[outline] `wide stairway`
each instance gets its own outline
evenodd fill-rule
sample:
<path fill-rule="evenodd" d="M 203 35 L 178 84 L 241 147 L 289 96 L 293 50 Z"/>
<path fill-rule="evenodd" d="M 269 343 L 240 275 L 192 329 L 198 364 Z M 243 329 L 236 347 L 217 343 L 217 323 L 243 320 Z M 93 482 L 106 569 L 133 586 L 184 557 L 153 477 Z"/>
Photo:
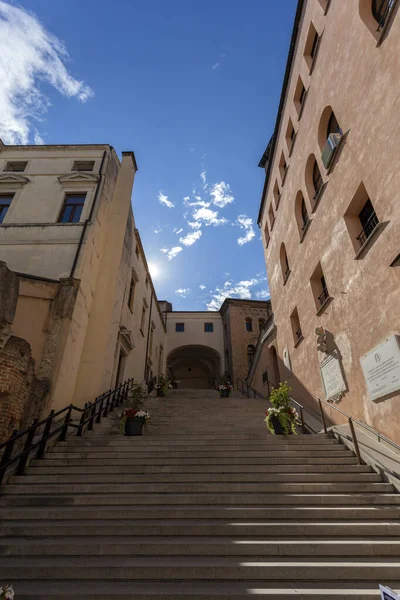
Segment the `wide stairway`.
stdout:
<path fill-rule="evenodd" d="M 34 461 L 25 476 L 15 477 L 1 491 L 0 583 L 13 583 L 17 600 L 107 600 L 112 599 L 159 600 L 243 600 L 255 596 L 261 599 L 379 599 L 378 583 L 400 590 L 400 495 L 367 466 L 359 466 L 352 453 L 332 437 L 324 435 L 271 436 L 263 423 L 265 408 L 263 401 L 237 397 L 222 400 L 213 392 L 188 392 L 177 390 L 164 399 L 150 398 L 147 408 L 152 414 L 152 425 L 143 437 L 129 438 L 120 435 L 116 413 L 82 438 L 72 437 L 52 448 L 41 461 Z"/>

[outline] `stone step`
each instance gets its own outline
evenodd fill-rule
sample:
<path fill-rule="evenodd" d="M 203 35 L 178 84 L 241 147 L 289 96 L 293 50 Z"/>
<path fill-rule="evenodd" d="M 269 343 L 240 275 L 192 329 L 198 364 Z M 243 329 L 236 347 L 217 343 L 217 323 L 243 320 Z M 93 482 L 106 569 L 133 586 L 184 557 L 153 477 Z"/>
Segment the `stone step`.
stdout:
<path fill-rule="evenodd" d="M 257 451 L 237 451 L 233 450 L 229 451 L 209 451 L 205 450 L 193 452 L 158 450 L 147 451 L 144 449 L 132 449 L 124 451 L 119 450 L 98 452 L 89 449 L 85 451 L 80 450 L 75 452 L 70 452 L 56 448 L 50 452 L 49 456 L 65 459 L 70 458 L 89 458 L 110 459 L 129 458 L 132 454 L 136 459 L 164 457 L 166 455 L 170 458 L 258 458 L 268 458 L 273 461 L 276 458 L 313 458 L 315 453 L 312 451 L 295 450 Z M 318 452 L 318 457 L 327 459 L 336 458 L 345 458 L 353 455 L 350 450 L 340 448 L 334 452 L 330 450 L 322 450 Z"/>
<path fill-rule="evenodd" d="M 10 481 L 13 485 L 52 484 L 106 483 L 128 484 L 165 483 L 184 483 L 217 482 L 222 484 L 234 482 L 266 483 L 306 483 L 367 482 L 373 482 L 378 483 L 382 481 L 381 476 L 376 473 L 357 473 L 356 478 L 354 473 L 266 473 L 249 473 L 245 472 L 233 473 L 172 473 L 162 474 L 156 473 L 139 474 L 134 472 L 130 474 L 114 474 L 106 473 L 91 474 L 87 473 L 77 474 L 65 474 L 65 469 L 61 469 L 59 475 L 50 475 L 34 474 L 30 470 L 26 475 L 11 477 Z"/>
<path fill-rule="evenodd" d="M 44 460 L 33 460 L 31 464 L 35 466 L 40 465 L 61 467 L 62 466 L 91 466 L 100 465 L 133 466 L 137 465 L 141 466 L 151 465 L 149 466 L 164 465 L 169 466 L 178 465 L 270 465 L 271 463 L 269 456 L 257 457 L 208 457 L 204 458 L 196 456 L 189 458 L 171 458 L 169 454 L 163 457 L 153 458 L 136 458 L 134 454 L 131 458 L 116 458 L 112 456 L 106 459 L 95 455 L 90 458 L 72 457 L 65 458 L 52 454 L 48 454 Z M 296 457 L 274 458 L 272 464 L 277 465 L 358 465 L 357 458 L 350 453 L 343 457 L 331 456 L 322 458 L 318 456 L 314 456 L 301 458 Z"/>
<path fill-rule="evenodd" d="M 235 537 L 173 537 L 137 537 L 133 539 L 113 536 L 99 536 L 92 538 L 76 536 L 64 539 L 52 538 L 35 539 L 7 538 L 5 543 L 0 543 L 0 556 L 17 556 L 21 557 L 44 556 L 52 557 L 61 556 L 83 557 L 90 556 L 154 556 L 241 556 L 252 556 L 261 561 L 268 556 L 278 557 L 303 556 L 311 557 L 334 556 L 370 556 L 379 557 L 400 555 L 400 538 L 392 539 L 369 539 L 333 540 L 329 538 L 314 540 L 290 540 L 250 538 L 242 539 Z"/>
<path fill-rule="evenodd" d="M 19 485 L 16 494 L 3 493 L 10 486 L 6 486 L 0 498 L 0 506 L 77 506 L 81 505 L 90 506 L 115 506 L 158 505 L 210 505 L 256 505 L 312 506 L 316 505 L 329 506 L 359 506 L 400 505 L 400 494 L 394 493 L 356 493 L 348 494 L 334 493 L 330 494 L 278 493 L 210 493 L 180 494 L 172 493 L 162 494 L 156 493 L 114 494 L 95 494 L 91 493 L 83 494 L 60 493 L 52 494 L 40 493 L 42 494 L 23 495 L 19 493 Z"/>
<path fill-rule="evenodd" d="M 201 505 L 155 505 L 135 505 L 135 511 L 140 514 L 142 520 L 161 519 L 229 519 L 246 521 L 259 520 L 312 521 L 316 522 L 326 520 L 381 521 L 393 519 L 400 520 L 400 505 L 384 506 L 344 506 L 338 505 L 330 507 L 285 505 L 275 506 L 241 506 L 223 505 L 219 506 Z M 55 520 L 59 519 L 64 520 L 123 520 L 131 509 L 131 505 L 106 506 L 89 506 L 81 505 L 57 507 L 53 505 L 33 507 L 29 506 L 15 507 L 7 507 L 2 509 L 2 518 L 21 521 L 45 519 Z"/>
<path fill-rule="evenodd" d="M 126 536 L 130 537 L 143 536 L 235 536 L 240 539 L 244 536 L 258 536 L 275 538 L 289 538 L 298 537 L 306 539 L 324 536 L 332 538 L 336 537 L 352 539 L 354 537 L 400 537 L 400 521 L 357 522 L 349 521 L 316 522 L 312 521 L 239 521 L 180 519 L 157 519 L 147 520 L 131 519 L 107 521 L 99 520 L 76 520 L 53 521 L 31 521 L 27 522 L 13 521 L 4 522 L 0 527 L 0 535 L 14 537 L 49 536 L 53 538 L 74 536 L 79 531 L 80 536 Z"/>
<path fill-rule="evenodd" d="M 259 436 L 258 438 L 252 437 L 232 437 L 230 440 L 222 436 L 208 436 L 205 440 L 202 436 L 199 440 L 191 436 L 187 436 L 187 438 L 175 438 L 167 439 L 166 437 L 156 438 L 155 436 L 145 435 L 134 439 L 121 435 L 116 440 L 114 436 L 104 437 L 104 442 L 109 446 L 115 447 L 134 444 L 136 445 L 143 444 L 160 445 L 164 447 L 186 446 L 201 446 L 208 445 L 211 441 L 213 446 L 227 446 L 256 445 L 279 446 L 279 448 L 286 446 L 334 446 L 344 446 L 335 438 L 329 438 L 308 436 L 304 436 L 299 440 L 299 436 L 288 438 L 281 436 Z M 87 445 L 95 446 L 103 444 L 103 438 L 99 436 L 98 440 L 93 436 L 85 436 L 81 438 L 75 436 L 69 439 L 65 442 L 60 442 L 56 445 L 61 448 L 64 447 L 72 448 Z"/>
<path fill-rule="evenodd" d="M 155 445 L 149 441 L 142 443 L 121 444 L 116 446 L 110 444 L 94 445 L 89 443 L 68 447 L 68 453 L 72 455 L 85 452 L 106 454 L 109 453 L 143 454 L 164 453 L 180 453 L 191 454 L 218 453 L 222 452 L 229 453 L 233 451 L 234 455 L 241 454 L 265 452 L 276 454 L 288 453 L 307 452 L 311 454 L 316 453 L 332 453 L 332 455 L 347 453 L 348 449 L 344 446 L 340 444 L 334 445 L 304 445 L 298 450 L 289 444 L 280 446 L 278 450 L 276 446 L 271 446 L 266 442 L 262 444 L 250 444 L 240 443 L 230 446 L 205 444 L 197 445 L 173 446 Z M 66 453 L 65 447 L 60 447 L 57 445 L 50 449 L 49 454 Z"/>
<path fill-rule="evenodd" d="M 15 494 L 43 495 L 64 494 L 144 494 L 180 494 L 189 495 L 195 493 L 203 493 L 227 495 L 237 493 L 253 493 L 276 494 L 280 493 L 319 494 L 361 493 L 365 494 L 390 493 L 394 491 L 394 485 L 387 483 L 352 482 L 336 483 L 278 483 L 214 482 L 156 483 L 149 481 L 142 483 L 127 483 L 123 484 L 95 483 L 86 482 L 78 483 L 30 484 L 25 477 L 25 482 L 18 485 L 10 484 L 5 487 L 3 492 L 4 496 Z"/>
<path fill-rule="evenodd" d="M 38 461 L 26 471 L 28 475 L 58 475 L 62 473 L 63 476 L 73 475 L 108 474 L 112 475 L 122 474 L 126 475 L 141 474 L 192 473 L 207 474 L 229 473 L 290 474 L 299 474 L 303 473 L 312 474 L 359 474 L 374 473 L 372 467 L 365 465 L 318 464 L 314 465 L 271 464 L 249 465 L 220 465 L 216 464 L 196 465 L 144 465 L 140 464 L 121 466 L 98 464 L 94 466 L 90 465 L 80 466 L 64 466 L 61 462 L 56 466 L 48 466 L 48 461 Z"/>
<path fill-rule="evenodd" d="M 220 443 L 232 441 L 234 445 L 237 441 L 259 441 L 263 442 L 267 439 L 270 444 L 287 444 L 289 439 L 284 436 L 271 436 L 266 429 L 262 434 L 254 435 L 243 435 L 239 434 L 229 435 L 215 435 L 207 433 L 202 435 L 190 434 L 183 434 L 178 431 L 173 436 L 169 435 L 165 433 L 161 436 L 153 436 L 150 432 L 134 441 L 139 441 L 151 439 L 158 443 L 173 443 L 184 444 L 188 441 L 214 441 Z M 337 441 L 331 434 L 306 435 L 298 434 L 290 437 L 290 445 L 303 445 L 305 442 L 308 445 L 316 444 L 317 445 L 332 442 L 337 443 Z M 104 439 L 110 439 L 109 435 L 104 433 L 98 434 L 97 426 L 92 432 L 86 432 L 82 438 L 73 435 L 65 442 L 60 442 L 57 444 L 61 447 L 69 444 L 74 445 L 75 442 L 79 443 L 80 440 L 93 440 L 97 441 L 104 437 Z M 131 441 L 121 434 L 116 440 L 123 440 L 130 444 Z"/>
<path fill-rule="evenodd" d="M 376 557 L 372 560 L 366 556 L 349 559 L 331 557 L 327 558 L 306 557 L 297 559 L 281 557 L 253 561 L 245 556 L 241 561 L 236 558 L 180 557 L 125 557 L 103 556 L 86 557 L 83 565 L 80 557 L 66 557 L 58 556 L 50 562 L 49 557 L 33 557 L 23 558 L 3 556 L 0 568 L 0 580 L 19 580 L 22 576 L 26 579 L 103 580 L 122 580 L 126 581 L 155 580 L 185 581 L 196 580 L 229 580 L 238 581 L 246 579 L 263 581 L 288 579 L 295 573 L 298 581 L 310 580 L 314 581 L 339 578 L 343 580 L 386 581 L 400 573 L 400 560 L 389 557 Z"/>

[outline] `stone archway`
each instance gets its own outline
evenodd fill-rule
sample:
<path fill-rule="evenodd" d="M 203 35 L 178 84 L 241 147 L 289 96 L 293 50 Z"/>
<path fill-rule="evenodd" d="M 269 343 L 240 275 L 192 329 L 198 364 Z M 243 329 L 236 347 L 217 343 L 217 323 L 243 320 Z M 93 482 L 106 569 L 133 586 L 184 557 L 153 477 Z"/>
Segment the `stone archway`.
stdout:
<path fill-rule="evenodd" d="M 167 362 L 169 372 L 173 378 L 179 380 L 179 388 L 184 389 L 207 389 L 213 386 L 213 382 L 218 381 L 221 376 L 221 357 L 219 353 L 210 347 L 198 345 L 189 345 L 177 348 L 169 353 Z"/>

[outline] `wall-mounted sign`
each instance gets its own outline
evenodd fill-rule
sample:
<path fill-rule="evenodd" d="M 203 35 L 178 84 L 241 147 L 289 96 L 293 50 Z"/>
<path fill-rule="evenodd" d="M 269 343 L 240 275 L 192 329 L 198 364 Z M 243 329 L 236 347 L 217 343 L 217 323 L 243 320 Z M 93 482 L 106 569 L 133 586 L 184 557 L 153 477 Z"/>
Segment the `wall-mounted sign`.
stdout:
<path fill-rule="evenodd" d="M 381 585 L 380 584 L 379 589 L 381 593 L 381 599 L 384 600 L 400 600 L 400 596 L 394 592 L 394 591 L 389 588 L 388 588 Z"/>
<path fill-rule="evenodd" d="M 320 364 L 320 368 L 326 399 L 328 400 L 332 398 L 340 396 L 346 390 L 346 386 L 339 358 L 335 354 L 331 354 Z"/>
<path fill-rule="evenodd" d="M 392 336 L 363 356 L 360 360 L 362 369 L 366 383 L 371 399 L 375 400 L 400 389 L 400 350 L 397 336 Z"/>

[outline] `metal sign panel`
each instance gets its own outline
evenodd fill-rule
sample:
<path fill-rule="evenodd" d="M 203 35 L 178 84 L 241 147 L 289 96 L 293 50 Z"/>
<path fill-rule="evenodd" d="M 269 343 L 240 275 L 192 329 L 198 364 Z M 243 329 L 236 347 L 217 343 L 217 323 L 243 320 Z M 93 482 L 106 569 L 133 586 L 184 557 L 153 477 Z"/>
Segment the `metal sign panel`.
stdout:
<path fill-rule="evenodd" d="M 397 336 L 392 336 L 363 356 L 360 360 L 362 369 L 366 383 L 371 399 L 375 400 L 393 392 L 400 390 L 400 351 Z"/>

